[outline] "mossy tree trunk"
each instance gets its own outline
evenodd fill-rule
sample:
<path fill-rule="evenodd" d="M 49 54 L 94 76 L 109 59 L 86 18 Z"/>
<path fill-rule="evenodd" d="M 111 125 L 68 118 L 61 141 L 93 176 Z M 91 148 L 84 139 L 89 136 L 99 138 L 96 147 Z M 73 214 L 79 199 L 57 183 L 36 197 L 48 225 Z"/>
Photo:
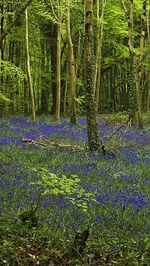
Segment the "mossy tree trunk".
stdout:
<path fill-rule="evenodd" d="M 67 38 L 68 50 L 68 68 L 70 77 L 69 82 L 70 80 L 71 94 L 71 111 L 70 120 L 72 124 L 76 124 L 77 123 L 76 110 L 76 77 L 75 62 L 73 46 L 71 35 L 70 26 L 70 0 L 67 0 L 67 10 L 66 27 Z"/>
<path fill-rule="evenodd" d="M 52 77 L 51 84 L 51 93 L 52 97 L 51 112 L 50 110 L 51 115 L 53 115 L 55 114 L 56 106 L 56 101 L 57 85 L 56 81 L 57 65 L 57 52 L 56 54 L 57 48 L 57 24 L 51 23 L 51 28 L 50 35 L 51 33 L 50 42 L 50 46 L 51 52 L 50 50 L 51 56 L 51 79 Z"/>
<path fill-rule="evenodd" d="M 141 25 L 140 44 L 140 50 L 139 61 L 137 58 L 134 45 L 133 23 L 134 11 L 134 0 L 130 0 L 130 9 L 128 13 L 124 0 L 122 0 L 122 4 L 126 15 L 128 20 L 128 29 L 129 33 L 128 38 L 128 44 L 130 57 L 132 61 L 133 67 L 134 78 L 135 82 L 136 94 L 136 105 L 137 111 L 138 123 L 139 127 L 143 127 L 142 105 L 142 99 L 141 80 L 143 72 L 143 60 L 144 48 L 145 32 L 146 12 L 146 0 L 144 0 L 142 1 L 143 9 L 141 17 Z"/>
<path fill-rule="evenodd" d="M 150 107 L 150 28 L 149 15 L 150 13 L 148 8 L 147 13 L 147 27 L 148 41 L 148 49 L 149 53 L 148 60 L 149 58 L 148 73 L 148 79 L 147 77 L 148 81 L 148 90 L 147 105 L 147 111 L 149 111 Z M 148 0 L 148 6 L 150 6 L 150 1 Z"/>
<path fill-rule="evenodd" d="M 56 68 L 57 73 L 56 76 L 56 84 L 57 88 L 56 93 L 56 104 L 55 117 L 56 121 L 60 122 L 60 107 L 61 91 L 61 46 L 60 48 L 61 40 L 61 24 L 58 24 L 57 27 L 57 51 Z"/>
<path fill-rule="evenodd" d="M 31 73 L 30 61 L 29 48 L 29 40 L 28 25 L 28 12 L 26 7 L 25 14 L 25 25 L 26 35 L 25 33 L 26 41 L 26 55 L 27 69 L 28 83 L 30 91 L 31 97 L 32 113 L 32 117 L 34 123 L 35 121 L 35 115 L 36 117 L 35 110 L 35 101 L 33 87 Z"/>
<path fill-rule="evenodd" d="M 0 26 L 1 30 L 0 31 L 2 37 L 4 30 L 4 2 L 3 0 L 0 4 L 0 14 L 1 12 Z M 4 43 L 2 40 L 0 48 L 0 58 L 3 62 L 4 58 Z M 3 75 L 1 75 L 0 80 L 1 89 L 3 89 L 3 80 L 4 82 L 3 78 Z M 2 62 L 0 66 L 2 71 L 3 68 L 2 64 Z"/>
<path fill-rule="evenodd" d="M 40 109 L 41 113 L 48 114 L 49 98 L 49 93 L 50 87 L 49 80 L 46 75 L 42 74 L 41 79 L 41 85 L 42 83 L 41 92 L 41 105 Z M 50 39 L 44 38 L 44 42 L 42 39 L 41 42 L 41 48 L 42 52 L 41 65 L 43 73 L 49 72 L 49 60 L 50 62 L 49 56 L 50 58 L 49 53 L 50 49 L 48 44 L 48 40 Z"/>
<path fill-rule="evenodd" d="M 96 36 L 97 40 L 96 57 L 96 66 L 94 78 L 94 84 L 96 99 L 96 108 L 97 112 L 98 112 L 100 100 L 100 95 L 101 77 L 101 68 L 102 54 L 103 36 L 103 32 L 104 14 L 104 10 L 106 2 L 107 1 L 103 0 L 101 2 L 101 16 L 99 16 L 100 8 L 100 0 L 97 0 L 97 38 Z"/>
<path fill-rule="evenodd" d="M 1 28 L 0 26 L 1 30 L 0 32 L 2 37 L 4 30 L 4 4 L 3 0 L 0 4 L 0 11 L 1 15 L 0 22 Z M 2 40 L 1 49 L 1 60 L 4 60 L 4 43 Z"/>
<path fill-rule="evenodd" d="M 86 110 L 87 120 L 88 138 L 89 148 L 91 151 L 95 151 L 99 149 L 98 133 L 98 129 L 96 115 L 96 104 L 95 99 L 94 80 L 94 65 L 93 50 L 93 46 L 92 44 L 93 40 L 92 27 L 93 7 L 93 0 L 86 0 L 85 13 L 85 80 L 86 100 Z"/>
<path fill-rule="evenodd" d="M 140 43 L 140 49 L 139 62 L 137 62 L 138 66 L 137 68 L 136 79 L 137 84 L 136 85 L 136 89 L 137 105 L 138 121 L 139 127 L 143 127 L 143 123 L 142 106 L 142 96 L 141 81 L 143 73 L 143 66 L 144 52 L 145 40 L 145 36 L 146 18 L 146 8 L 147 4 L 146 1 L 148 0 L 143 0 L 142 3 L 142 9 L 141 22 L 141 26 Z"/>

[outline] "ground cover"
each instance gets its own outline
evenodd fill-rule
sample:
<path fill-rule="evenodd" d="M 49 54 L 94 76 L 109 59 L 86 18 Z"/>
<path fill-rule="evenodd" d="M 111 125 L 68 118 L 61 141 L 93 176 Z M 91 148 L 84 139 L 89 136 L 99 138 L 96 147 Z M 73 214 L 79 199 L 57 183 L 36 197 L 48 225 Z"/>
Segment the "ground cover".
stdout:
<path fill-rule="evenodd" d="M 62 119 L 61 124 L 55 124 L 48 118 L 39 118 L 34 125 L 29 118 L 0 118 L 0 200 L 1 204 L 0 209 L 0 265 L 7 265 L 135 265 L 150 265 L 150 249 L 150 166 L 150 128 L 148 124 L 140 131 L 136 126 L 129 128 L 122 123 L 123 119 L 114 119 L 105 117 L 98 118 L 99 134 L 106 146 L 107 154 L 91 154 L 86 150 L 87 142 L 86 120 L 80 117 L 77 126 L 71 126 L 66 119 Z M 78 230 L 82 232 L 89 229 L 89 234 L 83 254 L 77 254 L 80 256 L 73 256 L 72 249 L 75 235 Z M 86 149 L 77 151 L 69 147 L 42 146 L 22 142 L 23 138 L 44 141 L 50 140 L 58 143 L 76 145 Z M 20 213 L 36 206 L 37 225 L 33 225 L 30 219 L 24 224 L 21 219 Z"/>

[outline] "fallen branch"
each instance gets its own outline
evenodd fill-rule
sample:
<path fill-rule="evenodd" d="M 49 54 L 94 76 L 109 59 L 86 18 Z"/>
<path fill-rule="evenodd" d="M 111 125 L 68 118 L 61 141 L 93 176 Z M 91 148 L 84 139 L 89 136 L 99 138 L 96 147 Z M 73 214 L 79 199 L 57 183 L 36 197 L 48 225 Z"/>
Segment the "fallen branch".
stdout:
<path fill-rule="evenodd" d="M 67 144 L 56 143 L 58 142 L 53 141 L 46 139 L 48 140 L 43 140 L 41 141 L 39 137 L 39 139 L 34 141 L 35 140 L 24 138 L 21 140 L 25 143 L 32 145 L 34 145 L 42 147 L 46 147 L 50 146 L 54 147 L 58 148 L 56 147 L 63 148 L 70 148 L 75 151 L 84 151 L 88 148 L 83 148 L 79 146 L 75 145 Z"/>

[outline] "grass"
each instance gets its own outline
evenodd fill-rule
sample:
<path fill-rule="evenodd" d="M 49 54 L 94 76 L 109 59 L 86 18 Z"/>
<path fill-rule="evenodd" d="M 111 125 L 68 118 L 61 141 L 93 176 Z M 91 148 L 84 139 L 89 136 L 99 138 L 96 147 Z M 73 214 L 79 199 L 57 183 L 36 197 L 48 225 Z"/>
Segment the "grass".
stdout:
<path fill-rule="evenodd" d="M 55 124 L 48 118 L 39 118 L 34 125 L 28 118 L 0 118 L 0 199 L 2 203 L 0 207 L 0 265 L 94 265 L 150 265 L 150 166 L 150 128 L 148 124 L 149 117 L 145 117 L 146 122 L 143 131 L 135 127 L 128 128 L 122 124 L 126 115 L 119 114 L 98 118 L 99 134 L 107 147 L 108 152 L 106 155 L 100 154 L 91 154 L 87 152 L 75 152 L 68 148 L 58 148 L 50 146 L 43 147 L 22 143 L 22 138 L 29 138 L 36 141 L 41 135 L 45 139 L 55 140 L 59 143 L 77 144 L 83 147 L 87 147 L 87 139 L 86 122 L 84 118 L 80 118 L 77 126 L 72 126 L 63 118 L 60 124 Z M 83 254 L 77 258 L 73 257 L 71 252 L 75 235 L 78 230 L 82 232 L 89 227 L 90 234 Z M 20 213 L 38 204 L 36 215 L 38 222 L 38 227 L 31 226 L 27 223 L 23 223 L 20 218 Z"/>

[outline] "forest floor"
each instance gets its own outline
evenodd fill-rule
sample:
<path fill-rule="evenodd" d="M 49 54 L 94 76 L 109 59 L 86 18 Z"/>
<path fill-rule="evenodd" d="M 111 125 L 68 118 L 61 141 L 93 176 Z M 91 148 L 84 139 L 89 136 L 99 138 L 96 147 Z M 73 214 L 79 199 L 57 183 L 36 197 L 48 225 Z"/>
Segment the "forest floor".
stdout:
<path fill-rule="evenodd" d="M 98 153 L 90 153 L 87 148 L 87 130 L 85 118 L 79 118 L 77 126 L 71 126 L 66 119 L 62 119 L 60 124 L 53 123 L 50 118 L 39 117 L 34 125 L 29 118 L 0 118 L 0 248 L 0 265 L 18 265 L 23 266 L 36 265 L 45 266 L 82 265 L 86 266 L 115 265 L 121 266 L 130 265 L 150 265 L 150 118 L 146 114 L 144 128 L 139 130 L 137 126 L 128 127 L 125 123 L 127 117 L 121 113 L 114 115 L 104 115 L 98 118 L 99 135 L 107 150 L 106 154 Z"/>

